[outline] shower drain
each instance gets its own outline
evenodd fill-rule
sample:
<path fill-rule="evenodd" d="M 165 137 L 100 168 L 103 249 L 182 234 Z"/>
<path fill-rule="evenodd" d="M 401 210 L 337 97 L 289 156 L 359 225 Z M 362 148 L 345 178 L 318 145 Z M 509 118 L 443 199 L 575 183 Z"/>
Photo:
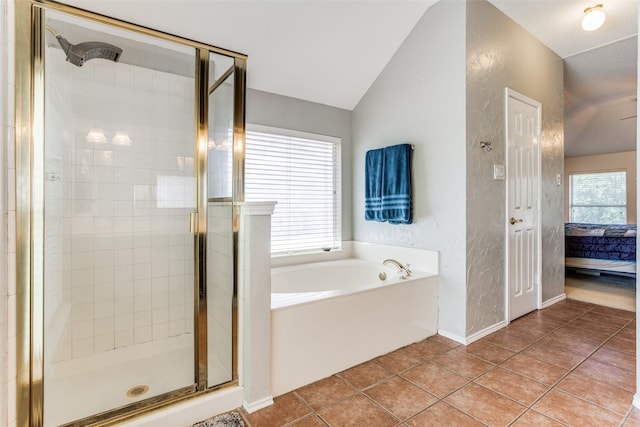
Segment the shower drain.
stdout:
<path fill-rule="evenodd" d="M 138 385 L 129 389 L 125 394 L 129 397 L 138 397 L 146 393 L 149 389 L 149 387 L 145 385 Z"/>

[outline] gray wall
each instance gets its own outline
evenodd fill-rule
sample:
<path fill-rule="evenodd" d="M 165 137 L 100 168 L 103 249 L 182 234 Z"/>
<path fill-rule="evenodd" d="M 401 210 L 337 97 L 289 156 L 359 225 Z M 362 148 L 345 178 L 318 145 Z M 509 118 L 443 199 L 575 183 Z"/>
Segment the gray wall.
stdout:
<path fill-rule="evenodd" d="M 467 337 L 504 319 L 505 279 L 504 263 L 505 219 L 505 181 L 492 181 L 492 164 L 505 164 L 504 89 L 508 87 L 542 103 L 542 286 L 543 302 L 564 293 L 563 187 L 556 184 L 556 174 L 563 175 L 563 60 L 487 1 L 468 1 L 467 6 L 467 203 Z M 488 152 L 479 149 L 480 140 L 492 141 L 493 150 Z"/>
<path fill-rule="evenodd" d="M 465 95 L 465 2 L 442 1 L 429 8 L 353 112 L 353 135 L 354 141 L 353 178 L 354 240 L 440 251 L 439 330 L 457 337 L 465 337 L 466 292 L 465 275 Z M 364 221 L 364 159 L 367 150 L 410 141 L 415 146 L 413 163 L 414 195 L 414 225 L 395 225 Z"/>
<path fill-rule="evenodd" d="M 247 124 L 261 125 L 293 130 L 341 138 L 342 170 L 342 240 L 353 240 L 352 225 L 352 134 L 352 115 L 351 111 L 298 99 L 252 89 L 248 89 L 246 103 L 246 120 Z"/>
<path fill-rule="evenodd" d="M 542 103 L 542 292 L 544 301 L 562 294 L 564 289 L 563 189 L 556 184 L 556 174 L 563 174 L 563 66 L 560 58 L 486 1 L 458 2 L 443 0 L 429 9 L 353 112 L 354 162 L 354 240 L 440 250 L 441 270 L 439 328 L 441 333 L 461 340 L 503 321 L 505 317 L 504 239 L 505 203 L 505 181 L 492 181 L 492 164 L 504 164 L 504 91 L 507 86 Z M 368 149 L 406 141 L 415 144 L 414 161 L 414 224 L 402 226 L 364 221 L 364 155 Z M 487 152 L 479 149 L 480 140 L 493 141 L 493 151 Z"/>

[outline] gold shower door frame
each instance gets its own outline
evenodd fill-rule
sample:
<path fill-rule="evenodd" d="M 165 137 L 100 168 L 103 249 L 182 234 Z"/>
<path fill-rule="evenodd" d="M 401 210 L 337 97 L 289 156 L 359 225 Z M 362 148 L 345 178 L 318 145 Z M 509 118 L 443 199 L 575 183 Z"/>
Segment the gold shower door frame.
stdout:
<path fill-rule="evenodd" d="M 16 317 L 16 414 L 18 427 L 40 427 L 44 422 L 44 256 L 44 170 L 43 166 L 44 126 L 44 10 L 49 9 L 179 44 L 196 49 L 195 78 L 196 93 L 194 106 L 196 137 L 194 142 L 196 157 L 196 217 L 194 235 L 194 337 L 195 359 L 194 385 L 90 417 L 67 425 L 87 425 L 102 426 L 111 425 L 183 400 L 238 384 L 237 325 L 237 233 L 238 215 L 236 203 L 244 200 L 243 171 L 244 167 L 246 55 L 114 19 L 47 0 L 15 0 L 15 123 L 16 189 L 16 270 L 17 274 Z M 208 91 L 210 84 L 208 71 L 211 52 L 234 59 L 233 152 L 232 189 L 234 254 L 233 305 L 232 381 L 219 386 L 207 388 L 207 330 L 206 283 L 207 189 Z"/>

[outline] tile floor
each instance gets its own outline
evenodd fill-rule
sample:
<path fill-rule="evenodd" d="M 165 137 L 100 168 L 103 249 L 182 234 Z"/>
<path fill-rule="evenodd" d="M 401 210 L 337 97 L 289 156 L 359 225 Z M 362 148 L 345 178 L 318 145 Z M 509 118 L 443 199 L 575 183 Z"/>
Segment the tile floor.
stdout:
<path fill-rule="evenodd" d="M 573 300 L 567 300 L 518 319 L 505 328 L 465 347 L 441 336 L 434 336 L 276 398 L 274 405 L 251 414 L 241 413 L 248 427 L 306 426 L 359 426 L 366 427 L 403 426 L 640 426 L 640 411 L 631 407 L 635 386 L 635 313 Z"/>

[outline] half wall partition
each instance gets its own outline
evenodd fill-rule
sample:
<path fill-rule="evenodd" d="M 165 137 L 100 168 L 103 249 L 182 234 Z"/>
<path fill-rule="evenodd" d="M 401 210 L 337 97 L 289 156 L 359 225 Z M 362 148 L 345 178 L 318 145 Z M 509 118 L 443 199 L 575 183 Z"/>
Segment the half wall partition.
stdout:
<path fill-rule="evenodd" d="M 237 382 L 234 231 L 234 202 L 241 201 L 244 127 L 244 83 L 246 56 L 132 25 L 55 3 L 20 0 L 16 2 L 16 129 L 17 187 L 18 201 L 18 421 L 20 426 L 107 425 L 145 411 Z"/>

